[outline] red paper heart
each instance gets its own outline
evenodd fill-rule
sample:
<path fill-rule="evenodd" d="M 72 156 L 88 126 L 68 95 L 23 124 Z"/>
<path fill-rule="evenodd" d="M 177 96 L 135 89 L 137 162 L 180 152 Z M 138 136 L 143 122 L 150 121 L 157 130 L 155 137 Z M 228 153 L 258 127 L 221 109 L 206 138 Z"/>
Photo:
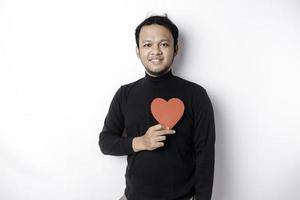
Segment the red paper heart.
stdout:
<path fill-rule="evenodd" d="M 167 101 L 162 98 L 156 98 L 152 101 L 151 106 L 151 110 L 152 114 L 154 117 L 159 123 L 169 127 L 171 129 L 172 129 L 182 116 L 184 112 L 184 104 L 180 99 L 176 98 L 172 98 L 168 101 Z"/>

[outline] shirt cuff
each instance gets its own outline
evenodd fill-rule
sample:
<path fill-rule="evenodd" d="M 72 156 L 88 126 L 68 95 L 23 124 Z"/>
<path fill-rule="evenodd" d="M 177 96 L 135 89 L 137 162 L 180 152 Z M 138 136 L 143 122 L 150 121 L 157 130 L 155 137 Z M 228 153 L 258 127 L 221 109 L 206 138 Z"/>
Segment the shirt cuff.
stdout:
<path fill-rule="evenodd" d="M 124 143 L 123 142 L 124 147 L 123 145 L 125 151 L 127 155 L 135 153 L 134 149 L 133 151 L 132 141 L 134 137 L 125 137 L 124 139 L 123 137 Z"/>

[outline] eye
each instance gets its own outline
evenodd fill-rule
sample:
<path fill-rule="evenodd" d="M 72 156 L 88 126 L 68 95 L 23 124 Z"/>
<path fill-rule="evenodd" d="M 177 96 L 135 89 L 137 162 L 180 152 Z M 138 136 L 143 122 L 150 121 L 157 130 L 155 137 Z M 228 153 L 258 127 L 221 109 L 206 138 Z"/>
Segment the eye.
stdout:
<path fill-rule="evenodd" d="M 170 46 L 169 45 L 168 43 L 162 43 L 161 46 L 166 47 Z"/>
<path fill-rule="evenodd" d="M 150 43 L 147 43 L 143 44 L 143 47 L 151 47 L 151 44 Z"/>

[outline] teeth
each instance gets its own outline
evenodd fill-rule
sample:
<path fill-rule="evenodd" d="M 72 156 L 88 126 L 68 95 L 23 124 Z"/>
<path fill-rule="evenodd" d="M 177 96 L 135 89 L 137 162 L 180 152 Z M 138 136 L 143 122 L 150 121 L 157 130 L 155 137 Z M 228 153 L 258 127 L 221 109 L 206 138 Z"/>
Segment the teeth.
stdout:
<path fill-rule="evenodd" d="M 150 62 L 154 64 L 160 64 L 161 62 L 161 60 L 151 60 Z"/>

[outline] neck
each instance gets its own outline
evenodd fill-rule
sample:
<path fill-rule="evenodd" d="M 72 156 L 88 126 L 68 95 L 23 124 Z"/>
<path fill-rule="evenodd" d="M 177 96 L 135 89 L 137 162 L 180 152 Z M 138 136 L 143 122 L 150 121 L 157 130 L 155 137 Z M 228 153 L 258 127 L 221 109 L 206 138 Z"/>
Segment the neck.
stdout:
<path fill-rule="evenodd" d="M 145 71 L 145 77 L 147 81 L 155 82 L 159 82 L 168 80 L 174 77 L 173 73 L 172 75 L 172 70 L 170 69 L 165 73 L 163 74 L 158 76 L 154 76 L 149 74 Z"/>

